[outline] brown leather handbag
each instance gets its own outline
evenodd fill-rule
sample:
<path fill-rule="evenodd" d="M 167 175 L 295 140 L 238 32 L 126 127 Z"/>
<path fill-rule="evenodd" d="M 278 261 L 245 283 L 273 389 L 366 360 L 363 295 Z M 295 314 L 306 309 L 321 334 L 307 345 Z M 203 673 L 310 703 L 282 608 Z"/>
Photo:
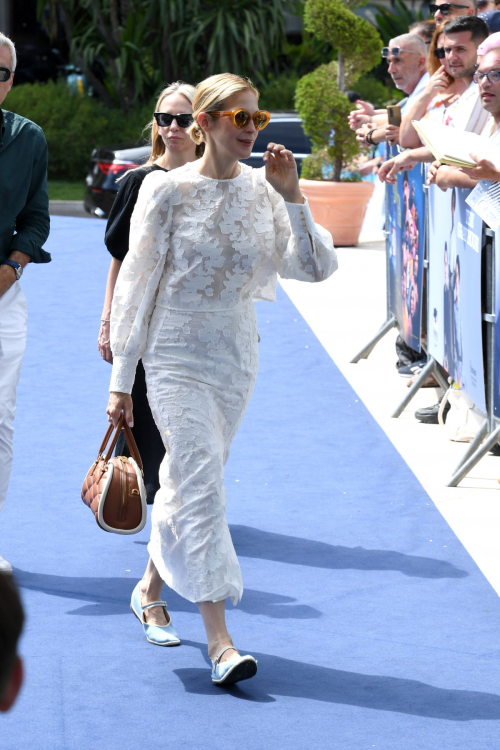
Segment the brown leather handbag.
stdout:
<path fill-rule="evenodd" d="M 142 462 L 132 433 L 122 414 L 116 428 L 110 425 L 100 447 L 98 456 L 90 468 L 83 483 L 81 496 L 83 501 L 93 512 L 97 523 L 103 530 L 119 534 L 134 534 L 142 530 L 147 520 L 146 490 L 144 485 Z M 120 433 L 122 428 L 132 457 L 111 457 Z M 106 450 L 114 429 L 114 434 L 107 452 Z"/>

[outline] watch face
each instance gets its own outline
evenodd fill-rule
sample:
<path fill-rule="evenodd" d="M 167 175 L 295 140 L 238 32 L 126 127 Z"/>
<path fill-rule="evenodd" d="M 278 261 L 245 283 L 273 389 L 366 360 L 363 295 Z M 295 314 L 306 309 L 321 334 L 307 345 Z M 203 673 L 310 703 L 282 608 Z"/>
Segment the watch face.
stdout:
<path fill-rule="evenodd" d="M 23 272 L 23 268 L 20 264 L 15 270 L 16 272 L 16 276 L 18 280 L 21 278 Z"/>

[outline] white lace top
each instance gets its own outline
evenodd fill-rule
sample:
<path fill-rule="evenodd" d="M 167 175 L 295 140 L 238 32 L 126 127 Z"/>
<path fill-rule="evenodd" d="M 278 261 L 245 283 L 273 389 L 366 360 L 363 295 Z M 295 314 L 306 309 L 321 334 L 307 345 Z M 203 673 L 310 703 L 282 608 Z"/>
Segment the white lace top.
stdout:
<path fill-rule="evenodd" d="M 171 172 L 153 172 L 145 178 L 131 220 L 130 249 L 122 265 L 114 291 L 111 319 L 111 346 L 114 359 L 110 390 L 131 393 L 138 358 L 145 352 L 150 318 L 155 305 L 182 311 L 215 312 L 235 308 L 253 299 L 275 301 L 277 276 L 313 282 L 328 278 L 337 269 L 337 259 L 330 233 L 314 223 L 308 204 L 288 204 L 267 182 L 264 169 L 253 169 L 242 164 L 240 174 L 233 179 L 217 180 L 201 176 L 191 162 Z"/>

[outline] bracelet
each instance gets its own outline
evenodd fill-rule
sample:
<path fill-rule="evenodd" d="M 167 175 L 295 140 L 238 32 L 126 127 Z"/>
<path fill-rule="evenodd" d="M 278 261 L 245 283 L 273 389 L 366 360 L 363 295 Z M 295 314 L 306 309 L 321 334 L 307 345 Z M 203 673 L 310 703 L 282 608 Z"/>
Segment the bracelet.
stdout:
<path fill-rule="evenodd" d="M 374 141 L 373 140 L 373 134 L 377 129 L 378 128 L 374 128 L 367 133 L 365 137 L 366 142 L 370 145 L 375 145 Z"/>
<path fill-rule="evenodd" d="M 110 319 L 101 319 L 101 323 L 108 322 L 110 322 Z"/>

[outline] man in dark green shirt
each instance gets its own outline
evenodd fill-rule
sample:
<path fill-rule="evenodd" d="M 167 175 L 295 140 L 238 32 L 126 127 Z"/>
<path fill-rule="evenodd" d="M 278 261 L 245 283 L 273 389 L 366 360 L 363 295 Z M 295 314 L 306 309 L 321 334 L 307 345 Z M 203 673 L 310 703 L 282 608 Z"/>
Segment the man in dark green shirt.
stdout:
<path fill-rule="evenodd" d="M 13 457 L 12 446 L 16 393 L 25 346 L 27 317 L 26 301 L 19 280 L 27 263 L 50 262 L 50 255 L 41 248 L 49 235 L 49 223 L 47 181 L 47 145 L 42 130 L 34 123 L 13 113 L 0 109 L 0 510 L 6 497 Z M 0 33 L 0 107 L 12 86 L 16 64 L 15 48 L 11 40 Z M 11 572 L 11 565 L 0 556 L 0 572 Z"/>

